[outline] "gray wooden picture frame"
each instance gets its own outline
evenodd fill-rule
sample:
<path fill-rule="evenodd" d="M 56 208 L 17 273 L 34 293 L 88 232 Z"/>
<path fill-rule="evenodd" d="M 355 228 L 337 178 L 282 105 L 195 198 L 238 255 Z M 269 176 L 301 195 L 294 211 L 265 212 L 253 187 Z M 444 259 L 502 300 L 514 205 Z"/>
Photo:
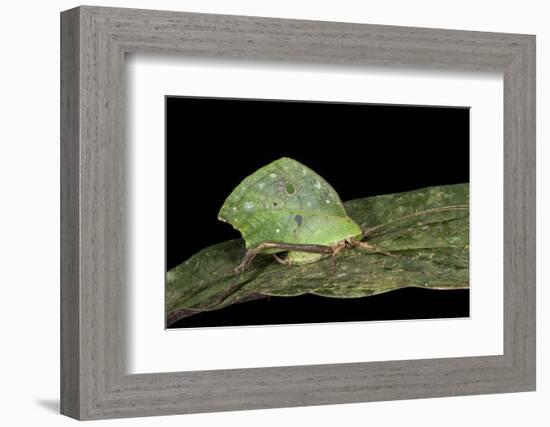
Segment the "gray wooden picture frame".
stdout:
<path fill-rule="evenodd" d="M 61 13 L 61 413 L 80 420 L 221 411 L 525 391 L 535 390 L 535 36 L 526 35 L 325 22 L 82 6 Z M 503 355 L 412 360 L 127 375 L 125 349 L 126 337 L 125 312 L 126 242 L 125 211 L 124 64 L 126 52 L 179 54 L 197 57 L 235 58 L 357 65 L 368 64 L 502 72 L 504 80 L 504 260 Z"/>

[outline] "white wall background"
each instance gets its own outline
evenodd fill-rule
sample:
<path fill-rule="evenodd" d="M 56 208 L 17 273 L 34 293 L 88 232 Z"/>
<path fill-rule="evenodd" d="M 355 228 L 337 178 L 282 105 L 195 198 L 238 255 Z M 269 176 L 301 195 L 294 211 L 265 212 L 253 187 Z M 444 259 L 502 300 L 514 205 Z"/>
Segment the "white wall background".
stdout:
<path fill-rule="evenodd" d="M 57 0 L 46 2 L 5 2 L 2 6 L 2 61 L 0 69 L 0 262 L 0 324 L 2 328 L 0 391 L 0 419 L 3 425 L 14 426 L 22 425 L 61 426 L 73 423 L 70 419 L 58 415 L 59 299 L 59 11 L 76 6 L 78 2 Z M 120 426 L 170 425 L 215 426 L 296 425 L 300 424 L 361 426 L 394 425 L 447 427 L 487 423 L 500 426 L 546 426 L 550 421 L 550 371 L 547 363 L 550 346 L 550 336 L 547 325 L 550 321 L 550 291 L 543 286 L 548 282 L 549 228 L 542 220 L 550 215 L 548 191 L 550 171 L 541 167 L 550 163 L 548 144 L 549 126 L 543 119 L 550 115 L 550 95 L 546 76 L 550 75 L 550 28 L 544 0 L 496 1 L 465 0 L 449 2 L 423 0 L 407 1 L 388 0 L 375 2 L 344 0 L 320 2 L 313 0 L 182 0 L 132 1 L 95 1 L 99 5 L 340 21 L 492 31 L 529 33 L 537 35 L 538 75 L 538 227 L 538 392 L 532 393 L 446 398 L 195 415 L 109 421 L 104 423 Z"/>

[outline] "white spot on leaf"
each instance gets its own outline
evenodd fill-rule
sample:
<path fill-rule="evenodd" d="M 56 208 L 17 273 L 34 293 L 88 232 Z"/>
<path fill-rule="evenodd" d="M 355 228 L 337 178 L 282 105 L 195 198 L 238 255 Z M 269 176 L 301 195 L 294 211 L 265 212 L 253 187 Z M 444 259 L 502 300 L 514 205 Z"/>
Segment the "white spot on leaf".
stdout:
<path fill-rule="evenodd" d="M 247 210 L 249 210 L 254 208 L 254 204 L 251 202 L 245 202 L 244 204 L 244 208 Z"/>
<path fill-rule="evenodd" d="M 276 174 L 272 173 L 270 175 L 271 178 L 275 178 L 278 176 Z"/>
<path fill-rule="evenodd" d="M 264 183 L 259 183 L 258 186 L 259 189 L 263 189 L 264 187 Z"/>
<path fill-rule="evenodd" d="M 321 184 L 320 181 L 316 181 L 316 184 L 315 182 L 314 187 L 318 190 L 322 189 L 321 188 Z"/>
<path fill-rule="evenodd" d="M 280 229 L 278 227 L 276 230 L 276 233 L 280 233 Z"/>
<path fill-rule="evenodd" d="M 330 200 L 327 199 L 325 200 L 326 204 L 330 204 Z"/>

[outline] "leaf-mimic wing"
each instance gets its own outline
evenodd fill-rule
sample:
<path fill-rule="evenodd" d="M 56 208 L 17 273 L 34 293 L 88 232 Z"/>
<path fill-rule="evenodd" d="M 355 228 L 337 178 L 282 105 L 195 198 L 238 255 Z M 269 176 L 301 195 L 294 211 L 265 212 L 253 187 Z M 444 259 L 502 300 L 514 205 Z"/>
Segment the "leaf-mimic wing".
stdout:
<path fill-rule="evenodd" d="M 347 214 L 343 204 L 335 190 L 319 175 L 304 165 L 290 158 L 281 158 L 261 168 L 243 180 L 227 198 L 218 215 L 219 219 L 230 224 L 242 234 L 248 249 L 267 241 L 303 244 L 330 244 L 347 238 L 361 236 L 361 229 Z"/>

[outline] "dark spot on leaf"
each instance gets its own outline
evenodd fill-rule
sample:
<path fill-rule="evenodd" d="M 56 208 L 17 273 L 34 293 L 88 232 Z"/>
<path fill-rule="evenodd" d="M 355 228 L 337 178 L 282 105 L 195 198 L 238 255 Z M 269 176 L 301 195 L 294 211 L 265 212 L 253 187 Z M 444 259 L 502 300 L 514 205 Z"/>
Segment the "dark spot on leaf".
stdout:
<path fill-rule="evenodd" d="M 286 186 L 286 190 L 287 194 L 291 195 L 295 193 L 295 188 L 291 183 L 287 183 Z"/>
<path fill-rule="evenodd" d="M 273 202 L 273 206 L 276 207 L 277 205 L 277 203 L 275 202 Z"/>
<path fill-rule="evenodd" d="M 302 221 L 303 219 L 301 215 L 296 215 L 294 218 L 295 221 L 298 225 L 299 227 L 302 223 Z"/>

